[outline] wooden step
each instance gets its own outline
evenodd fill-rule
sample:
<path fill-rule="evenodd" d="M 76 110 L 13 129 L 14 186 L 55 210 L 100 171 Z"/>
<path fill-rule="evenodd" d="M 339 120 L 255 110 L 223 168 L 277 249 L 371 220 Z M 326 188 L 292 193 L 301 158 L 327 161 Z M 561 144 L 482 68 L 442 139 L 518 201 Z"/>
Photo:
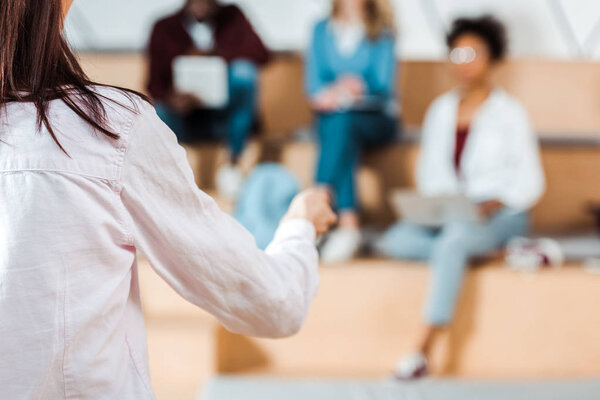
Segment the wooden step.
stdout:
<path fill-rule="evenodd" d="M 571 378 L 600 376 L 600 315 L 595 308 L 600 302 L 600 276 L 593 276 L 576 267 L 529 274 L 511 271 L 497 263 L 470 270 L 467 275 L 455 322 L 434 354 L 433 369 L 437 375 L 484 379 Z M 277 376 L 330 377 L 388 376 L 398 357 L 412 349 L 420 329 L 422 309 L 428 281 L 428 270 L 424 265 L 383 261 L 365 260 L 346 265 L 323 267 L 321 286 L 304 328 L 296 337 L 279 341 L 254 339 L 233 335 L 221 329 L 218 336 L 218 373 L 259 373 Z"/>
<path fill-rule="evenodd" d="M 173 400 L 194 400 L 203 387 L 214 374 L 215 342 L 215 332 L 200 321 L 172 318 L 163 319 L 149 318 L 147 322 L 150 373 L 153 387 L 158 399 Z"/>
<path fill-rule="evenodd" d="M 139 267 L 140 286 L 143 309 L 146 321 L 149 352 L 149 363 L 153 387 L 158 399 L 179 400 L 192 400 L 197 398 L 197 394 L 214 373 L 216 352 L 215 338 L 219 325 L 212 316 L 184 300 L 153 271 L 145 260 L 141 260 Z"/>

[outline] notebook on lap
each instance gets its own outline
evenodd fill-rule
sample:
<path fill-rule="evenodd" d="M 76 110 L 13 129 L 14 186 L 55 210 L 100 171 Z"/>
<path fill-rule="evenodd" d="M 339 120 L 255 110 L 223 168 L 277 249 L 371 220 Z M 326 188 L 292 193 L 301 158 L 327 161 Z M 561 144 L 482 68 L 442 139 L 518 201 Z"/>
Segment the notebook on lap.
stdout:
<path fill-rule="evenodd" d="M 452 222 L 471 222 L 476 223 L 481 222 L 481 217 L 477 205 L 463 195 L 454 195 L 427 197 L 413 191 L 396 190 L 390 195 L 390 201 L 394 211 L 398 217 L 407 222 L 429 227 L 436 228 Z"/>

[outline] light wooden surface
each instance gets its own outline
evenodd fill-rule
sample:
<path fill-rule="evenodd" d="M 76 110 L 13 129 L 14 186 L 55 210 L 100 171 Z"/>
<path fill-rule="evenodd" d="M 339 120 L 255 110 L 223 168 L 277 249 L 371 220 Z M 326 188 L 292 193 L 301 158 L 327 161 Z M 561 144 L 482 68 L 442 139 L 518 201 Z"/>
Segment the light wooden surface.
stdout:
<path fill-rule="evenodd" d="M 569 268 L 526 276 L 494 265 L 473 270 L 467 276 L 456 319 L 451 329 L 436 350 L 432 367 L 437 375 L 479 379 L 536 379 L 593 377 L 600 375 L 600 341 L 596 338 L 600 325 L 600 314 L 595 312 L 594 304 L 600 304 L 600 277 L 588 275 L 579 268 Z M 366 260 L 348 265 L 323 268 L 321 287 L 303 331 L 294 338 L 276 341 L 244 338 L 221 330 L 218 336 L 218 371 L 223 373 L 250 374 L 264 374 L 287 377 L 379 377 L 389 375 L 398 357 L 411 350 L 419 329 L 428 273 L 424 265 Z"/>
<path fill-rule="evenodd" d="M 321 378 L 329 377 L 362 378 L 388 376 L 398 357 L 411 349 L 420 326 L 422 306 L 427 287 L 428 269 L 423 264 L 373 260 L 360 260 L 342 265 L 329 265 L 321 268 L 321 286 L 302 333 L 292 338 L 280 340 L 253 339 L 231 334 L 220 328 L 213 318 L 182 300 L 143 262 L 140 267 L 141 290 L 148 329 L 150 363 L 153 385 L 159 400 L 192 400 L 214 373 L 266 374 L 271 376 Z M 576 378 L 600 376 L 600 342 L 597 338 L 600 327 L 600 314 L 594 309 L 600 302 L 600 276 L 589 275 L 580 268 L 572 267 L 526 275 L 505 269 L 499 263 L 471 269 L 466 279 L 455 322 L 435 350 L 433 365 L 435 375 L 477 379 Z"/>
<path fill-rule="evenodd" d="M 153 387 L 159 400 L 194 400 L 209 378 L 214 374 L 217 322 L 209 315 L 184 300 L 152 270 L 147 262 L 142 260 L 139 267 L 140 284 L 143 308 L 147 326 L 150 370 Z"/>
<path fill-rule="evenodd" d="M 150 317 L 147 322 L 150 370 L 152 385 L 158 400 L 195 400 L 202 389 L 214 373 L 214 332 L 210 330 L 200 321 L 179 320 L 171 317 L 163 320 Z"/>
<path fill-rule="evenodd" d="M 520 100 L 527 108 L 536 130 L 546 137 L 563 137 L 600 138 L 600 63 L 589 62 L 547 61 L 525 60 L 511 60 L 499 66 L 495 72 L 495 82 Z M 408 62 L 402 64 L 402 80 L 399 87 L 403 97 L 403 113 L 408 126 L 420 126 L 426 111 L 432 100 L 442 93 L 454 87 L 454 82 L 446 63 L 436 62 Z"/>

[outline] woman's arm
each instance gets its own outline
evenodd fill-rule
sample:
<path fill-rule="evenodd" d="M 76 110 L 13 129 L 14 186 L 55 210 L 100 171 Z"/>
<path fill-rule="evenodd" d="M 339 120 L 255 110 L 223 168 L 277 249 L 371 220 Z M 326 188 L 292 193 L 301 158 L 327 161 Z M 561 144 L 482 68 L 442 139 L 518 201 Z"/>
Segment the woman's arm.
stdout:
<path fill-rule="evenodd" d="M 545 178 L 540 155 L 538 140 L 533 130 L 527 113 L 523 107 L 519 105 L 507 116 L 509 124 L 509 150 L 506 162 L 504 190 L 500 199 L 506 205 L 516 210 L 529 210 L 539 201 L 545 190 Z"/>
<path fill-rule="evenodd" d="M 149 78 L 147 88 L 153 98 L 160 100 L 167 100 L 168 97 L 172 90 L 172 70 L 171 63 L 174 57 L 169 52 L 168 37 L 161 25 L 156 25 L 152 32 L 148 47 L 149 63 Z"/>
<path fill-rule="evenodd" d="M 371 45 L 375 46 L 375 55 L 371 61 L 372 63 L 370 74 L 366 82 L 367 90 L 366 95 L 387 97 L 395 93 L 397 63 L 395 49 L 395 41 L 392 36 L 386 35 L 379 39 Z"/>
<path fill-rule="evenodd" d="M 318 256 L 315 246 L 315 227 L 308 220 L 296 218 L 303 213 L 292 214 L 280 227 L 273 242 L 265 252 L 259 251 L 251 234 L 231 217 L 220 210 L 212 199 L 197 188 L 183 148 L 178 145 L 174 134 L 159 119 L 148 105 L 137 119 L 130 135 L 130 141 L 122 169 L 122 184 L 121 199 L 129 215 L 131 231 L 135 247 L 142 251 L 158 274 L 186 299 L 216 316 L 225 327 L 236 333 L 268 337 L 282 337 L 296 333 L 302 325 L 318 285 Z"/>
<path fill-rule="evenodd" d="M 328 84 L 323 78 L 324 68 L 323 60 L 326 55 L 324 50 L 325 30 L 325 22 L 318 23 L 314 30 L 310 45 L 305 56 L 305 90 L 310 100 L 312 100 L 318 96 L 323 90 L 327 88 Z"/>
<path fill-rule="evenodd" d="M 234 5 L 229 5 L 227 8 L 233 28 L 239 39 L 235 42 L 235 46 L 221 50 L 225 58 L 230 61 L 238 59 L 243 59 L 251 61 L 261 66 L 267 64 L 270 59 L 270 53 L 261 38 L 257 33 L 254 28 L 241 9 Z"/>

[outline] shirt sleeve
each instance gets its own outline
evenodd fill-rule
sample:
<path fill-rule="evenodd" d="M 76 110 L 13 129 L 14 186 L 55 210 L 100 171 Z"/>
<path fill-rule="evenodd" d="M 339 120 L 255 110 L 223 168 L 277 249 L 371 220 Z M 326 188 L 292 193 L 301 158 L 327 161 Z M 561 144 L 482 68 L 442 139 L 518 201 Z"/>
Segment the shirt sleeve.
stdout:
<path fill-rule="evenodd" d="M 270 55 L 269 51 L 260 37 L 250 22 L 240 9 L 238 11 L 238 17 L 240 22 L 241 38 L 243 38 L 241 45 L 242 49 L 241 54 L 257 63 L 259 65 L 266 65 L 270 59 Z"/>
<path fill-rule="evenodd" d="M 511 114 L 510 121 L 511 125 L 508 130 L 511 134 L 511 141 L 506 164 L 504 190 L 501 195 L 501 201 L 512 209 L 519 211 L 529 210 L 539 201 L 545 190 L 545 178 L 541 161 L 538 141 L 527 113 L 520 105 Z"/>
<path fill-rule="evenodd" d="M 372 58 L 372 63 L 369 76 L 366 83 L 369 95 L 386 97 L 392 95 L 395 91 L 397 62 L 396 64 L 395 42 L 394 37 L 390 35 L 385 35 L 379 39 L 374 43 L 376 56 Z"/>
<path fill-rule="evenodd" d="M 318 286 L 318 256 L 315 246 L 315 229 L 308 220 L 289 220 L 280 226 L 274 240 L 265 252 L 258 249 L 252 235 L 227 214 L 221 211 L 210 197 L 197 188 L 183 148 L 178 145 L 174 134 L 160 120 L 150 106 L 145 106 L 132 128 L 121 176 L 121 198 L 130 218 L 131 232 L 135 247 L 145 255 L 156 272 L 175 290 L 187 300 L 213 314 L 226 328 L 235 333 L 266 337 L 284 337 L 296 333 L 302 325 Z"/>
<path fill-rule="evenodd" d="M 227 40 L 217 44 L 216 55 L 223 57 L 229 62 L 240 59 L 245 59 L 262 66 L 268 63 L 271 57 L 270 53 L 266 46 L 246 16 L 239 7 L 232 5 L 227 5 L 224 12 L 228 14 L 227 23 L 227 29 L 231 35 L 236 40 Z"/>

